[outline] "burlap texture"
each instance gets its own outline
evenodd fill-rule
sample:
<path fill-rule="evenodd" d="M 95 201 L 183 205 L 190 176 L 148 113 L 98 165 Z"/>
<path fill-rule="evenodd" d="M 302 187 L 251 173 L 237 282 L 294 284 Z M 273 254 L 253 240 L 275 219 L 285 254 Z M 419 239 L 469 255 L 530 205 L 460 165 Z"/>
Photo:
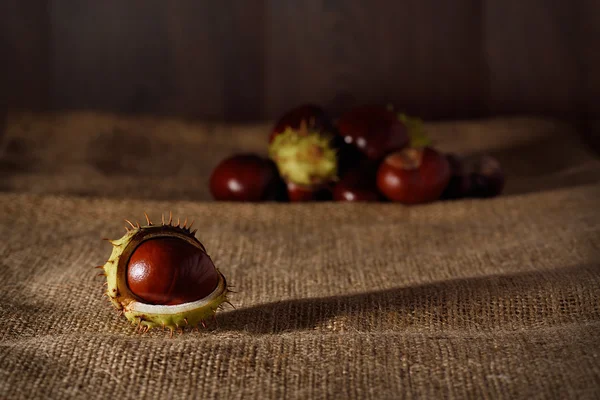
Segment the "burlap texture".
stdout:
<path fill-rule="evenodd" d="M 177 172 L 160 172 L 146 157 L 117 159 L 123 154 L 97 145 L 98 153 L 91 157 L 107 168 L 103 174 L 82 155 L 82 149 L 90 149 L 89 131 L 64 127 L 90 117 L 88 128 L 111 118 L 80 115 L 55 118 L 49 131 L 41 132 L 34 126 L 48 126 L 48 120 L 30 117 L 28 132 L 22 131 L 14 117 L 3 138 L 4 147 L 14 146 L 1 157 L 5 191 L 0 194 L 0 279 L 4 286 L 0 294 L 0 398 L 224 399 L 339 398 L 507 398 L 599 398 L 600 392 L 600 193 L 598 159 L 581 146 L 567 125 L 528 118 L 432 125 L 439 144 L 446 149 L 475 153 L 488 149 L 496 154 L 519 157 L 506 165 L 513 173 L 507 196 L 489 200 L 468 200 L 409 207 L 392 204 L 234 204 L 206 202 L 205 169 L 226 152 L 263 147 L 255 141 L 267 125 L 252 127 L 246 136 L 232 128 L 228 137 L 202 135 L 207 126 L 191 124 L 187 135 L 180 125 L 151 129 L 148 138 L 163 137 L 168 146 L 152 150 L 151 155 L 178 163 Z M 231 299 L 237 310 L 222 311 L 208 328 L 170 337 L 159 330 L 140 335 L 102 299 L 102 279 L 92 267 L 104 263 L 112 248 L 100 238 L 122 236 L 122 218 L 141 219 L 145 210 L 156 220 L 164 212 L 195 219 L 199 237 L 237 292 Z M 14 154 L 20 141 L 21 157 L 36 161 L 29 168 Z M 129 140 L 128 129 L 121 130 L 121 140 Z M 186 183 L 198 164 L 198 177 Z M 113 160 L 117 173 L 107 173 Z M 198 161 L 186 159 L 196 152 Z"/>
<path fill-rule="evenodd" d="M 154 117 L 122 117 L 110 114 L 86 113 L 85 112 L 41 115 L 24 113 L 9 115 L 3 139 L 0 143 L 0 190 L 41 194 L 67 194 L 105 197 L 207 201 L 211 200 L 207 185 L 210 172 L 223 157 L 235 152 L 245 151 L 265 154 L 271 123 L 235 125 L 206 123 Z M 469 157 L 485 152 L 496 156 L 502 163 L 508 176 L 506 194 L 518 194 L 598 182 L 600 162 L 582 143 L 572 126 L 558 121 L 523 117 L 475 121 L 442 122 L 425 125 L 437 148 Z"/>

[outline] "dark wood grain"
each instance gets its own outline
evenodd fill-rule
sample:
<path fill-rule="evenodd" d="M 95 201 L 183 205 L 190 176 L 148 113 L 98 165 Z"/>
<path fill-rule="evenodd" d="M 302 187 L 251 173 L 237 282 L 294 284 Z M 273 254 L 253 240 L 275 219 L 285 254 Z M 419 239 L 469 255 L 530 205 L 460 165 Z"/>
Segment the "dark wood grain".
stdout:
<path fill-rule="evenodd" d="M 167 22 L 168 32 L 167 45 L 168 55 L 166 61 L 169 65 L 169 71 L 168 78 L 171 84 L 171 91 L 167 97 L 165 106 L 162 111 L 169 114 L 178 114 L 188 116 L 198 116 L 211 119 L 221 119 L 225 116 L 224 107 L 225 97 L 223 80 L 224 60 L 220 57 L 221 33 L 215 27 L 216 21 L 220 19 L 219 9 L 215 2 L 195 1 L 179 1 L 175 2 L 161 2 L 163 8 L 164 18 Z"/>
<path fill-rule="evenodd" d="M 53 106 L 58 109 L 82 109 L 95 108 L 115 110 L 126 112 L 156 112 L 168 109 L 170 96 L 177 90 L 172 83 L 171 76 L 175 76 L 169 61 L 169 47 L 167 22 L 160 2 L 138 0 L 123 2 L 117 0 L 99 1 L 52 1 L 50 10 L 52 62 L 50 66 L 52 73 L 52 94 Z"/>
<path fill-rule="evenodd" d="M 269 43 L 266 29 L 268 24 L 267 17 L 266 0 L 255 0 L 250 2 L 221 2 L 220 15 L 229 17 L 222 20 L 223 24 L 220 28 L 223 36 L 221 46 L 223 57 L 224 105 L 224 118 L 231 121 L 259 119 L 265 115 L 266 54 Z"/>
<path fill-rule="evenodd" d="M 381 0 L 368 2 L 350 1 L 304 2 L 301 8 L 297 2 L 272 0 L 270 4 L 271 17 L 268 85 L 268 115 L 276 115 L 297 103 L 308 101 L 319 102 L 335 113 L 362 102 L 390 102 L 409 111 L 428 116 L 450 116 L 465 115 L 477 110 L 484 100 L 486 74 L 480 51 L 480 11 L 477 0 L 464 0 L 447 3 L 434 1 L 406 0 L 398 3 Z"/>
<path fill-rule="evenodd" d="M 590 118 L 600 121 L 600 3 L 595 0 L 583 0 L 578 2 L 577 13 L 578 21 L 576 35 L 579 40 L 577 41 L 578 59 L 580 60 L 582 71 L 582 76 L 581 80 L 583 100 L 586 115 Z"/>
<path fill-rule="evenodd" d="M 49 87 L 51 80 L 49 73 L 51 55 L 49 47 L 49 30 L 48 7 L 47 1 L 43 0 L 22 1 L 18 0 L 2 0 L 0 4 L 0 113 L 8 108 L 19 108 L 44 109 L 48 107 L 51 101 L 49 94 Z"/>
<path fill-rule="evenodd" d="M 490 108 L 498 112 L 511 113 L 527 110 L 536 112 L 569 115 L 577 111 L 581 87 L 581 57 L 577 53 L 580 37 L 574 34 L 579 19 L 573 2 L 549 2 L 545 0 L 532 0 L 528 1 L 508 0 L 506 1 L 487 1 L 485 9 L 485 49 L 490 67 Z"/>
<path fill-rule="evenodd" d="M 135 113 L 167 114 L 232 121 L 244 121 L 276 117 L 288 108 L 303 102 L 318 102 L 335 115 L 360 102 L 393 103 L 410 112 L 428 118 L 461 118 L 510 113 L 539 113 L 570 117 L 597 117 L 600 111 L 600 2 L 584 0 L 578 2 L 498 0 L 441 2 L 434 0 L 371 1 L 347 0 L 265 0 L 237 2 L 134 0 L 130 1 L 54 0 L 21 1 L 9 0 L 0 3 L 0 85 L 0 105 L 5 108 L 88 109 Z"/>

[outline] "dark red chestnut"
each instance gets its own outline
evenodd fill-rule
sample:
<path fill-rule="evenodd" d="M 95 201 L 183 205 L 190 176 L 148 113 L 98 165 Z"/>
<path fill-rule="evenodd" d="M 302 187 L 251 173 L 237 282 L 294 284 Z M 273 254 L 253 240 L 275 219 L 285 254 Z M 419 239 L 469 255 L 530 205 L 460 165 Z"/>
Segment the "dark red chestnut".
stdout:
<path fill-rule="evenodd" d="M 473 171 L 470 176 L 471 191 L 471 196 L 481 198 L 494 197 L 500 195 L 504 189 L 505 181 L 505 175 L 498 160 L 491 156 L 485 155 L 479 159 L 473 168 Z"/>
<path fill-rule="evenodd" d="M 402 149 L 408 145 L 410 140 L 405 124 L 399 120 L 398 116 L 393 112 L 384 107 L 367 105 L 355 108 L 343 114 L 337 122 L 337 127 L 340 135 L 342 135 L 346 143 L 354 145 L 371 160 L 379 160 L 391 152 Z"/>
<path fill-rule="evenodd" d="M 382 200 L 376 185 L 377 165 L 372 163 L 363 163 L 351 169 L 347 172 L 333 188 L 333 200 L 338 201 L 363 202 L 374 202 Z"/>
<path fill-rule="evenodd" d="M 445 156 L 430 147 L 423 148 L 407 148 L 389 155 L 384 160 L 379 167 L 377 174 L 377 186 L 381 193 L 390 200 L 407 204 L 414 204 L 430 202 L 439 199 L 450 179 L 451 172 L 449 163 Z"/>
<path fill-rule="evenodd" d="M 279 134 L 283 132 L 288 128 L 296 130 L 300 129 L 301 125 L 305 122 L 307 130 L 321 132 L 328 132 L 333 134 L 334 128 L 330 118 L 321 107 L 313 104 L 303 104 L 292 109 L 287 112 L 278 119 L 269 138 L 269 143 L 273 142 L 274 138 Z"/>
<path fill-rule="evenodd" d="M 209 184 L 211 192 L 215 200 L 222 201 L 239 201 L 254 202 L 270 200 L 274 200 L 281 184 L 276 165 L 270 160 L 254 154 L 238 154 L 227 158 L 218 164 L 211 175 Z"/>
<path fill-rule="evenodd" d="M 174 305 L 192 302 L 206 297 L 216 288 L 219 278 L 217 270 L 208 255 L 201 249 L 179 238 L 160 237 L 142 242 L 133 252 L 127 265 L 126 277 L 128 286 L 131 292 L 145 302 L 151 304 Z"/>
<path fill-rule="evenodd" d="M 442 199 L 458 199 L 467 197 L 469 195 L 471 179 L 463 159 L 454 154 L 447 154 L 446 157 L 450 166 L 451 176 L 448 184 L 441 196 Z"/>
<path fill-rule="evenodd" d="M 321 201 L 326 201 L 331 200 L 331 191 L 328 185 L 302 185 L 296 184 L 292 182 L 287 182 L 287 192 L 288 198 L 290 202 L 298 202 Z"/>

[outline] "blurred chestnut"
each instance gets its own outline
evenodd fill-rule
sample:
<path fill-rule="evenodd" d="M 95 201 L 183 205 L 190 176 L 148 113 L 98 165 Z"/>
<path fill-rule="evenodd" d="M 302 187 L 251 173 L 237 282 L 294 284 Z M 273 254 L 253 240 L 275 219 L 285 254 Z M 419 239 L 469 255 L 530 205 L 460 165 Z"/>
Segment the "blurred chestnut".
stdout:
<path fill-rule="evenodd" d="M 505 183 L 505 175 L 498 160 L 493 157 L 488 155 L 484 155 L 474 165 L 470 178 L 471 189 L 470 193 L 472 197 L 482 198 L 493 197 L 497 196 L 502 193 Z"/>
<path fill-rule="evenodd" d="M 377 186 L 380 192 L 390 200 L 407 204 L 414 204 L 430 202 L 439 199 L 442 193 L 448 184 L 451 172 L 449 163 L 445 156 L 430 147 L 422 148 L 407 148 L 389 155 L 385 158 L 379 167 L 377 174 Z"/>
<path fill-rule="evenodd" d="M 333 200 L 338 201 L 363 202 L 374 202 L 382 200 L 382 197 L 378 191 L 376 184 L 377 168 L 377 164 L 371 163 L 364 163 L 351 169 L 347 172 L 333 188 Z"/>
<path fill-rule="evenodd" d="M 306 128 L 311 131 L 334 133 L 334 128 L 330 118 L 321 107 L 314 104 L 302 104 L 288 111 L 279 118 L 275 124 L 274 128 L 269 138 L 269 143 L 271 143 L 277 135 L 283 132 L 288 128 L 299 130 L 303 122 L 306 124 Z"/>
<path fill-rule="evenodd" d="M 211 175 L 209 184 L 210 190 L 215 200 L 222 201 L 237 201 L 254 202 L 272 200 L 277 200 L 280 195 L 283 184 L 279 176 L 276 165 L 270 160 L 255 154 L 244 153 L 230 156 L 219 163 L 213 171 Z"/>
<path fill-rule="evenodd" d="M 287 192 L 288 198 L 290 202 L 298 202 L 321 201 L 326 201 L 331 200 L 331 191 L 328 185 L 300 185 L 289 181 L 286 183 L 287 187 Z"/>
<path fill-rule="evenodd" d="M 446 158 L 449 164 L 451 172 L 451 176 L 448 184 L 441 196 L 442 199 L 458 199 L 467 197 L 469 194 L 471 183 L 470 177 L 463 159 L 455 154 L 447 154 Z"/>
<path fill-rule="evenodd" d="M 405 124 L 401 121 L 395 113 L 381 106 L 365 105 L 366 106 L 357 107 L 343 114 L 337 122 L 337 127 L 340 135 L 344 138 L 345 142 L 354 146 L 360 150 L 368 159 L 375 160 L 379 160 L 391 152 L 401 149 L 408 145 L 410 139 Z"/>

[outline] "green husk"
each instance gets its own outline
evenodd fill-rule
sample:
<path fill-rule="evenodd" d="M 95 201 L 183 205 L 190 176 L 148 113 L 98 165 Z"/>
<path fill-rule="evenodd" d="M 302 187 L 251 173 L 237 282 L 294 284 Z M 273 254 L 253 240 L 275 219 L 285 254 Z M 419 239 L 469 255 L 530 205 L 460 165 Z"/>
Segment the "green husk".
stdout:
<path fill-rule="evenodd" d="M 156 327 L 167 328 L 171 330 L 194 327 L 213 317 L 221 304 L 228 301 L 227 296 L 229 292 L 225 278 L 217 268 L 219 278 L 218 285 L 212 293 L 204 299 L 179 305 L 161 306 L 145 304 L 130 291 L 126 282 L 126 276 L 127 264 L 131 255 L 137 246 L 143 241 L 158 237 L 180 238 L 206 252 L 205 248 L 195 237 L 189 228 L 169 224 L 154 225 L 150 221 L 147 225 L 134 227 L 118 240 L 108 240 L 113 246 L 112 254 L 108 260 L 102 267 L 107 280 L 106 294 L 114 307 L 123 313 L 128 320 L 139 328 L 147 330 Z"/>
<path fill-rule="evenodd" d="M 289 128 L 277 135 L 269 146 L 269 156 L 276 164 L 282 177 L 287 181 L 300 185 L 310 185 L 326 183 L 337 179 L 337 151 L 331 147 L 331 136 L 325 133 L 310 131 L 303 129 L 296 130 Z"/>

